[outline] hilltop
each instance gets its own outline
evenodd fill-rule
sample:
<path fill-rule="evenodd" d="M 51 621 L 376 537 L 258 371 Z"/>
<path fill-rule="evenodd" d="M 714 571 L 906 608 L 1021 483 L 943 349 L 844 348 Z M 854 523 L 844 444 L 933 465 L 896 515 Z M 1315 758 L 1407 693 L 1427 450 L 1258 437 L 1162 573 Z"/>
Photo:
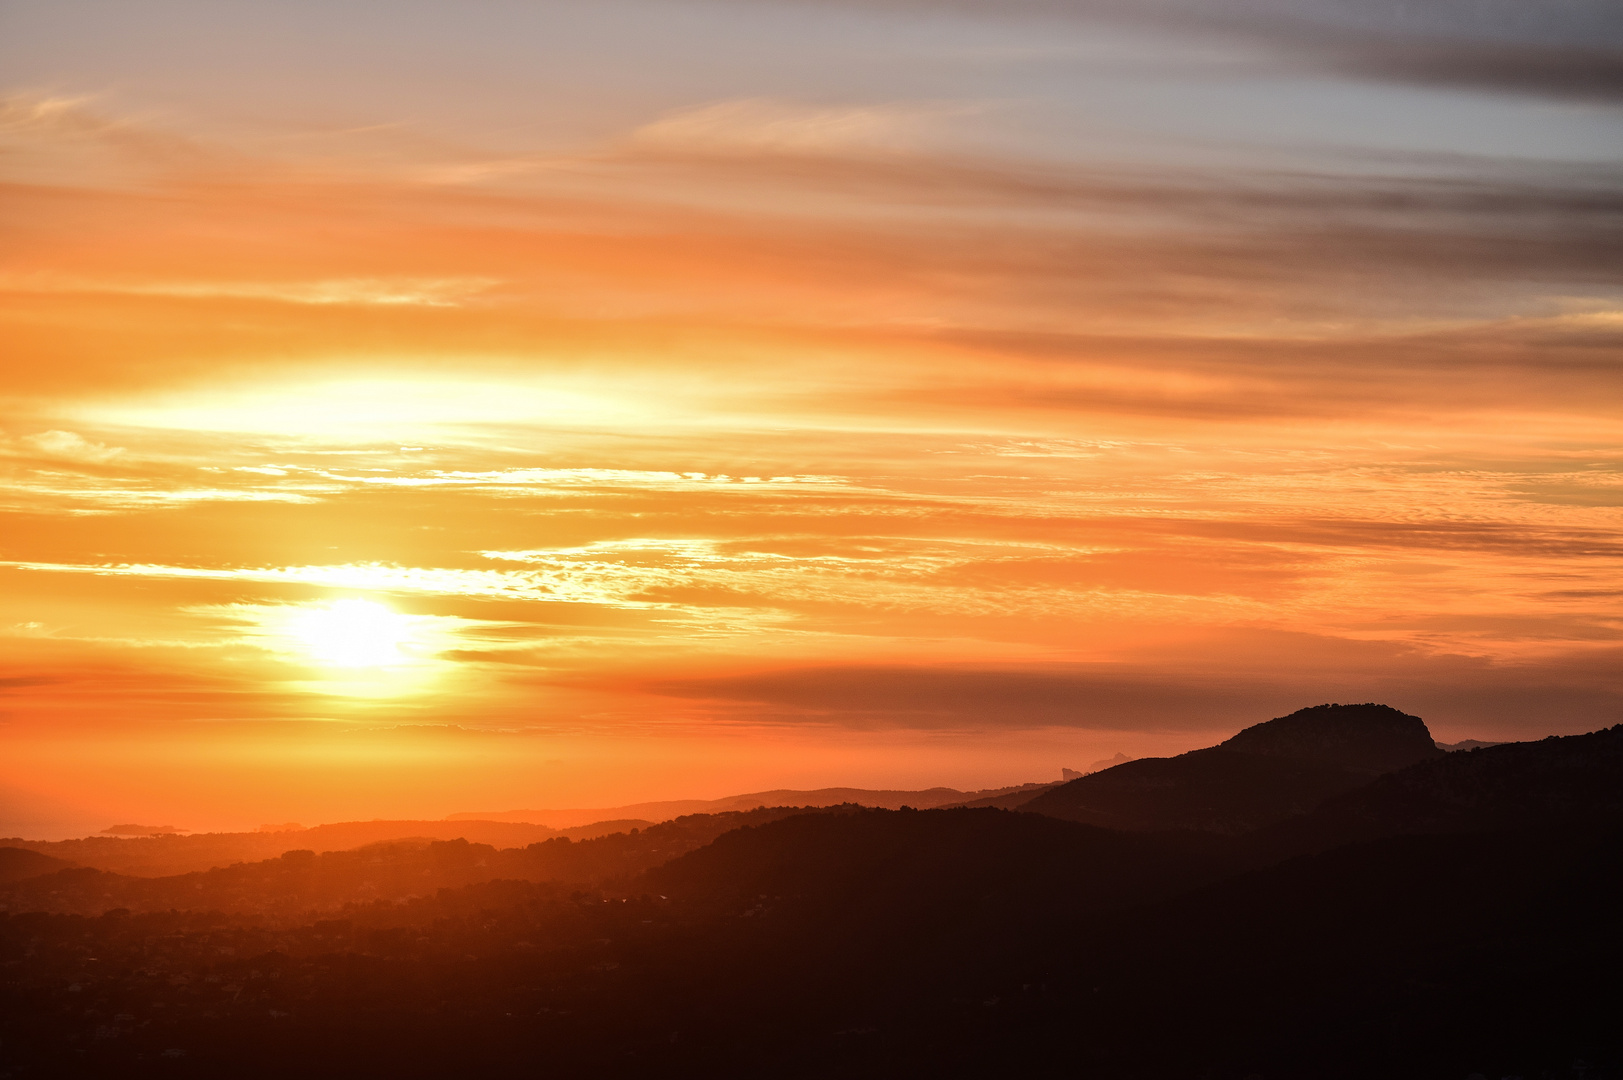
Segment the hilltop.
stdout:
<path fill-rule="evenodd" d="M 1220 744 L 1169 758 L 1144 758 L 1092 773 L 1041 793 L 1019 807 L 1025 811 L 1112 828 L 1134 830 L 1187 829 L 1238 834 L 1309 811 L 1330 798 L 1362 786 L 1380 774 L 1444 755 L 1421 719 L 1380 704 L 1341 705 L 1314 706 L 1245 729 Z"/>
<path fill-rule="evenodd" d="M 928 809 L 977 803 L 982 800 L 1029 797 L 1053 785 L 1032 783 L 973 791 L 963 791 L 946 787 L 912 790 L 835 787 L 806 790 L 776 789 L 706 800 L 691 799 L 641 803 L 597 809 L 540 809 L 457 813 L 448 816 L 447 821 L 473 820 L 532 823 L 562 829 L 574 825 L 617 818 L 662 821 L 685 815 L 736 812 L 776 806 L 825 807 L 849 804 L 884 809 Z"/>

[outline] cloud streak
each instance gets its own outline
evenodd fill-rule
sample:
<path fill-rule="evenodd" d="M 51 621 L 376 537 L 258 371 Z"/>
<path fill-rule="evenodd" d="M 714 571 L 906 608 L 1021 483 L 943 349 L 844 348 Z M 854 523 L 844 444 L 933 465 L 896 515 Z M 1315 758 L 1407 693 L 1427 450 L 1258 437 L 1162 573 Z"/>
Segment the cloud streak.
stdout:
<path fill-rule="evenodd" d="M 1170 0 L 1014 0 L 1008 3 L 968 0 L 924 4 L 914 0 L 887 0 L 885 7 L 902 11 L 953 10 L 982 19 L 1025 18 L 1122 26 L 1194 42 L 1205 41 L 1253 51 L 1252 64 L 1286 70 L 1331 70 L 1364 79 L 1612 103 L 1623 97 L 1623 21 L 1605 0 L 1536 0 L 1512 6 L 1491 7 L 1454 0 L 1417 6 L 1389 0 Z"/>

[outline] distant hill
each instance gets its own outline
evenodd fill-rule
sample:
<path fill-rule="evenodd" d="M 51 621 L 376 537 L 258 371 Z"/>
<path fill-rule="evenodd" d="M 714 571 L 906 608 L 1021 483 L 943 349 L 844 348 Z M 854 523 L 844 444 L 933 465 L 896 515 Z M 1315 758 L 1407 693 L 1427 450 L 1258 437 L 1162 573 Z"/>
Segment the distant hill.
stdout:
<path fill-rule="evenodd" d="M 1438 742 L 1437 745 L 1439 749 L 1449 752 L 1454 752 L 1485 748 L 1493 746 L 1504 745 L 1503 742 L 1468 739 L 1453 743 Z"/>
<path fill-rule="evenodd" d="M 1110 758 L 1097 760 L 1081 770 L 1075 770 L 1068 768 L 1062 768 L 1062 782 L 1076 779 L 1135 759 L 1121 751 Z"/>
<path fill-rule="evenodd" d="M 807 790 L 781 789 L 737 795 L 711 800 L 682 800 L 642 803 L 616 807 L 589 809 L 540 809 L 459 813 L 448 816 L 447 821 L 479 820 L 498 822 L 528 822 L 560 829 L 615 818 L 626 818 L 662 821 L 685 815 L 748 811 L 765 806 L 825 807 L 849 804 L 886 809 L 929 809 L 1036 791 L 1048 785 L 1027 784 L 967 792 L 945 787 L 916 790 L 868 789 L 841 787 Z"/>
<path fill-rule="evenodd" d="M 169 876 L 137 877 L 86 867 L 66 869 L 55 859 L 45 872 L 0 888 L 0 911 L 46 911 L 93 915 L 120 908 L 138 912 L 185 910 L 290 917 L 357 904 L 401 900 L 500 879 L 588 886 L 625 879 L 711 842 L 722 833 L 804 812 L 797 808 L 776 808 L 714 815 L 692 815 L 642 829 L 635 827 L 579 842 L 560 835 L 521 847 L 498 848 L 465 840 L 396 839 L 343 850 L 288 849 L 278 857 Z"/>
<path fill-rule="evenodd" d="M 996 795 L 974 799 L 950 805 L 967 808 L 991 808 L 1011 810 L 1022 808 L 1038 796 L 1059 786 L 1060 782 L 1028 784 Z"/>
<path fill-rule="evenodd" d="M 1030 784 L 971 792 L 942 787 L 918 791 L 831 788 L 812 791 L 767 791 L 712 800 L 689 800 L 590 810 L 510 811 L 494 815 L 458 813 L 442 820 L 380 820 L 333 823 L 306 829 L 298 826 L 264 827 L 250 833 L 162 833 L 149 826 L 114 827 L 130 835 L 102 835 L 62 841 L 35 841 L 18 838 L 0 838 L 0 843 L 65 860 L 64 865 L 78 865 L 130 876 L 164 877 L 274 858 L 289 850 L 342 851 L 384 842 L 465 840 L 502 849 L 521 847 L 554 837 L 586 840 L 695 814 L 742 813 L 762 807 L 824 807 L 850 803 L 891 808 L 951 806 L 986 796 L 1007 798 L 1000 805 L 1013 808 L 1049 785 Z"/>
<path fill-rule="evenodd" d="M 8 884 L 43 875 L 71 867 L 71 862 L 17 847 L 0 847 L 0 884 Z"/>
<path fill-rule="evenodd" d="M 331 851 L 352 849 L 367 844 L 405 839 L 440 840 L 461 839 L 503 847 L 518 847 L 557 835 L 558 831 L 542 826 L 504 822 L 376 821 L 338 823 L 282 832 L 218 833 L 126 837 L 100 836 L 60 841 L 29 841 L 18 838 L 2 839 L 0 843 L 66 860 L 72 863 L 127 875 L 157 877 L 197 871 L 272 858 L 292 849 Z M 588 827 L 575 833 L 576 838 L 602 834 Z M 615 822 L 605 831 L 618 831 Z"/>
<path fill-rule="evenodd" d="M 1332 797 L 1358 788 L 1382 773 L 1442 755 L 1422 720 L 1383 705 L 1319 705 L 1248 728 L 1216 746 L 1169 758 L 1143 758 L 1084 776 L 1036 796 L 1021 808 L 1027 811 L 1111 828 L 1133 830 L 1188 829 L 1238 834 L 1309 811 Z"/>

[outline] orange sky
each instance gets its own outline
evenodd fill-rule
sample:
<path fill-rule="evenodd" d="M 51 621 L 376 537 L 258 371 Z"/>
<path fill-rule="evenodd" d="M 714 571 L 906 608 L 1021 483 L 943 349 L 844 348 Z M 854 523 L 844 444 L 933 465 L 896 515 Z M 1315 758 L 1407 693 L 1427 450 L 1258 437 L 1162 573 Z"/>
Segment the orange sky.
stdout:
<path fill-rule="evenodd" d="M 1623 406 L 1618 87 L 1580 78 L 1596 29 L 1386 24 L 1374 2 L 1275 4 L 1297 21 L 1226 22 L 1168 3 L 1153 20 L 1104 2 L 1071 9 L 640 2 L 602 6 L 405 3 L 391 20 L 367 4 L 74 3 L 8 5 L 0 27 L 0 718 L 0 831 L 42 836 L 132 819 L 199 828 L 708 796 L 781 786 L 987 786 L 1045 778 L 1111 754 L 1177 752 L 1306 704 L 1377 699 L 1423 716 L 1441 738 L 1514 738 L 1583 731 L 1622 719 Z M 1475 32 L 1555 64 L 1489 63 Z M 1380 31 L 1348 36 L 1353 13 Z"/>

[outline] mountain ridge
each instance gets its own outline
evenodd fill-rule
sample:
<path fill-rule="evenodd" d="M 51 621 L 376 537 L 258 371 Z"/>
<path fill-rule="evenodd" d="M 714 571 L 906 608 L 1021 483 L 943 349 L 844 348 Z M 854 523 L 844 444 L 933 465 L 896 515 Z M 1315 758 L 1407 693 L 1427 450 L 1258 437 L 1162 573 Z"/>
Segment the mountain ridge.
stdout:
<path fill-rule="evenodd" d="M 1355 705 L 1330 704 L 1311 707 L 1246 728 L 1219 744 L 1168 758 L 1141 758 L 1072 780 L 1026 801 L 1019 809 L 1110 828 L 1134 830 L 1184 829 L 1239 834 L 1310 811 L 1328 799 L 1357 788 L 1381 773 L 1443 755 L 1422 720 L 1393 708 L 1371 703 Z"/>
<path fill-rule="evenodd" d="M 774 789 L 707 800 L 696 799 L 656 801 L 601 808 L 543 809 L 461 812 L 446 816 L 447 821 L 476 820 L 532 823 L 560 829 L 568 827 L 565 823 L 583 824 L 613 818 L 639 818 L 657 821 L 693 814 L 731 812 L 778 806 L 822 807 L 850 804 L 886 809 L 914 808 L 928 809 L 965 804 L 975 800 L 1009 797 L 1050 786 L 1040 782 L 969 791 L 942 786 L 923 789 L 871 789 L 848 787 L 831 787 L 815 789 Z"/>

